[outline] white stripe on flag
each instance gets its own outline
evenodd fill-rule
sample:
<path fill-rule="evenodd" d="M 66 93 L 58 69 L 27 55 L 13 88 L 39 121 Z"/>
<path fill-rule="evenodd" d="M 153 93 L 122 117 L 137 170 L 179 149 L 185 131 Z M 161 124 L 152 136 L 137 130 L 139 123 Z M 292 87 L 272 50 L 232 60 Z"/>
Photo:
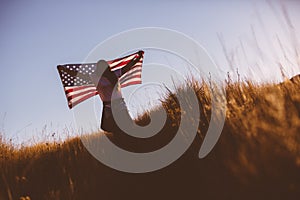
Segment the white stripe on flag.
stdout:
<path fill-rule="evenodd" d="M 119 61 L 114 62 L 110 64 L 111 69 L 112 68 L 119 64 L 119 63 L 131 60 L 132 59 L 137 56 L 136 55 L 136 54 L 133 55 Z"/>
<path fill-rule="evenodd" d="M 138 66 L 136 67 L 135 67 L 130 70 L 121 76 L 120 79 L 121 79 L 128 76 L 132 73 L 136 73 L 134 72 L 139 71 L 141 74 L 142 66 Z"/>
<path fill-rule="evenodd" d="M 130 82 L 141 81 L 141 78 L 132 78 L 126 81 L 121 83 L 121 85 L 124 85 L 130 83 Z"/>
<path fill-rule="evenodd" d="M 81 99 L 85 97 L 94 93 L 95 91 L 87 93 L 86 93 L 82 95 L 75 98 L 72 98 L 69 102 L 72 104 L 76 104 L 77 102 L 81 102 Z"/>
<path fill-rule="evenodd" d="M 87 87 L 87 88 L 76 91 L 70 92 L 69 91 L 67 95 L 68 97 L 84 92 L 92 92 L 96 90 L 96 87 L 92 86 L 91 87 Z"/>

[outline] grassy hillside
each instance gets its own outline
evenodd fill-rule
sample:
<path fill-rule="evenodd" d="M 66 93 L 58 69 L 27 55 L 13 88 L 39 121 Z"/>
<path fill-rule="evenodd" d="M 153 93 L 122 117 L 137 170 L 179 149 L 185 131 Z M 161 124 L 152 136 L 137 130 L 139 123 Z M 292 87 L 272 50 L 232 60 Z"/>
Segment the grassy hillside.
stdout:
<path fill-rule="evenodd" d="M 220 139 L 210 154 L 203 159 L 198 159 L 198 153 L 210 121 L 210 95 L 207 83 L 192 83 L 186 88 L 178 88 L 177 93 L 189 94 L 192 90 L 196 91 L 198 97 L 201 114 L 199 125 L 199 131 L 193 143 L 184 155 L 170 166 L 155 172 L 140 174 L 130 174 L 117 171 L 105 166 L 92 157 L 84 147 L 79 138 L 74 138 L 62 143 L 40 144 L 29 147 L 24 147 L 18 150 L 9 145 L 2 142 L 0 148 L 0 199 L 125 199 L 286 199 L 299 199 L 300 191 L 300 83 L 296 80 L 277 85 L 273 84 L 258 85 L 251 82 L 227 82 L 226 86 L 227 98 L 227 108 L 225 125 Z M 164 127 L 157 135 L 147 139 L 134 139 L 123 133 L 107 133 L 108 137 L 115 143 L 124 148 L 136 152 L 145 152 L 160 148 L 169 142 L 177 131 L 181 112 L 175 95 L 169 94 L 163 102 L 163 106 L 157 109 L 166 109 L 168 114 L 167 122 Z M 139 124 L 147 124 L 149 115 L 145 114 L 137 120 Z M 97 137 L 103 137 L 103 133 L 99 133 Z"/>

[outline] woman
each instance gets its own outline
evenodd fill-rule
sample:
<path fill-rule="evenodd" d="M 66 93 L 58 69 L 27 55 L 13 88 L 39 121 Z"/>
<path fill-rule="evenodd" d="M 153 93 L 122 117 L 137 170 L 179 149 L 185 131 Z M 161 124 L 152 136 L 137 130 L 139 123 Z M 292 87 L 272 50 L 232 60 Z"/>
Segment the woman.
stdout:
<path fill-rule="evenodd" d="M 101 129 L 108 132 L 114 132 L 120 130 L 119 125 L 123 126 L 125 124 L 127 129 L 133 126 L 133 122 L 128 112 L 127 107 L 124 100 L 122 96 L 120 84 L 118 78 L 122 74 L 121 69 L 113 72 L 111 71 L 107 62 L 103 60 L 98 61 L 96 71 L 90 77 L 97 90 L 100 97 L 103 103 L 103 107 L 101 123 Z M 113 116 L 112 106 L 116 114 Z"/>

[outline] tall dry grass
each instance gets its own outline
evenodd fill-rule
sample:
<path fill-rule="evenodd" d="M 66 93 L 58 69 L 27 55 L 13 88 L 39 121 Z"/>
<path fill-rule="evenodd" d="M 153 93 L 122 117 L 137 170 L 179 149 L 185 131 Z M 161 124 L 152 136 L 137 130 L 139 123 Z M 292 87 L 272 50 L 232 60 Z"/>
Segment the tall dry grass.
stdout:
<path fill-rule="evenodd" d="M 160 109 L 165 109 L 168 115 L 166 123 L 162 130 L 156 135 L 151 138 L 143 139 L 134 139 L 123 133 L 112 133 L 107 135 L 113 142 L 125 149 L 136 152 L 145 152 L 160 148 L 172 140 L 177 131 L 180 119 L 181 110 L 175 95 L 181 93 L 188 97 L 190 93 L 195 91 L 199 100 L 200 117 L 198 133 L 193 143 L 180 159 L 169 166 L 158 171 L 144 174 L 130 174 L 121 172 L 108 168 L 92 157 L 84 147 L 79 138 L 75 138 L 59 143 L 44 143 L 18 149 L 2 141 L 0 147 L 0 169 L 1 173 L 0 182 L 0 199 L 165 199 L 298 199 L 300 194 L 300 80 L 288 81 L 281 84 L 256 84 L 250 81 L 240 82 L 234 82 L 229 79 L 224 87 L 226 91 L 227 107 L 225 124 L 220 139 L 210 154 L 203 159 L 198 159 L 198 152 L 210 122 L 211 110 L 211 95 L 209 91 L 210 84 L 203 82 L 189 82 L 187 87 L 178 88 L 175 94 L 169 93 L 165 98 L 161 107 L 151 111 L 153 115 Z M 138 124 L 147 124 L 149 120 L 149 112 L 136 119 Z M 98 137 L 103 137 L 103 133 L 99 133 Z M 188 109 L 182 113 L 189 113 Z M 190 118 L 191 122 L 196 121 Z"/>

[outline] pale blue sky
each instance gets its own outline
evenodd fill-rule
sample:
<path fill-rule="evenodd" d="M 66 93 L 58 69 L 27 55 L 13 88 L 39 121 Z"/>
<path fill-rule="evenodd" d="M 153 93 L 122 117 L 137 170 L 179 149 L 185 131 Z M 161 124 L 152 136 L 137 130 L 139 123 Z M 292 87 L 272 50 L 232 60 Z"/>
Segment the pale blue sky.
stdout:
<path fill-rule="evenodd" d="M 34 136 L 38 138 L 44 138 L 43 126 L 48 125 L 47 132 L 60 131 L 66 126 L 71 128 L 74 124 L 73 114 L 68 108 L 56 68 L 58 64 L 81 62 L 95 46 L 110 36 L 129 29 L 152 26 L 173 29 L 188 35 L 203 45 L 225 74 L 238 67 L 243 75 L 253 79 L 279 80 L 278 69 L 271 67 L 275 57 L 282 59 L 281 51 L 273 38 L 278 35 L 289 55 L 293 54 L 290 41 L 291 37 L 280 8 L 278 1 L 244 1 L 240 0 L 218 1 L 151 1 L 147 3 L 143 1 L 83 1 L 7 1 L 0 2 L 0 90 L 1 94 L 0 107 L 0 132 L 4 132 L 6 138 L 11 138 L 16 142 L 25 141 Z M 300 29 L 299 18 L 300 2 L 291 0 L 284 3 L 288 10 L 296 32 Z M 222 34 L 227 47 L 234 50 L 234 54 L 238 57 L 233 63 L 234 67 L 230 68 L 226 62 L 217 34 Z M 258 55 L 250 26 L 253 26 L 259 42 L 265 55 L 264 60 Z M 246 52 L 249 56 L 247 63 L 239 46 L 241 40 L 245 46 Z M 259 70 L 255 68 L 247 69 L 256 62 L 266 64 Z M 287 73 L 292 74 L 300 70 L 294 67 L 293 71 L 287 68 Z"/>

